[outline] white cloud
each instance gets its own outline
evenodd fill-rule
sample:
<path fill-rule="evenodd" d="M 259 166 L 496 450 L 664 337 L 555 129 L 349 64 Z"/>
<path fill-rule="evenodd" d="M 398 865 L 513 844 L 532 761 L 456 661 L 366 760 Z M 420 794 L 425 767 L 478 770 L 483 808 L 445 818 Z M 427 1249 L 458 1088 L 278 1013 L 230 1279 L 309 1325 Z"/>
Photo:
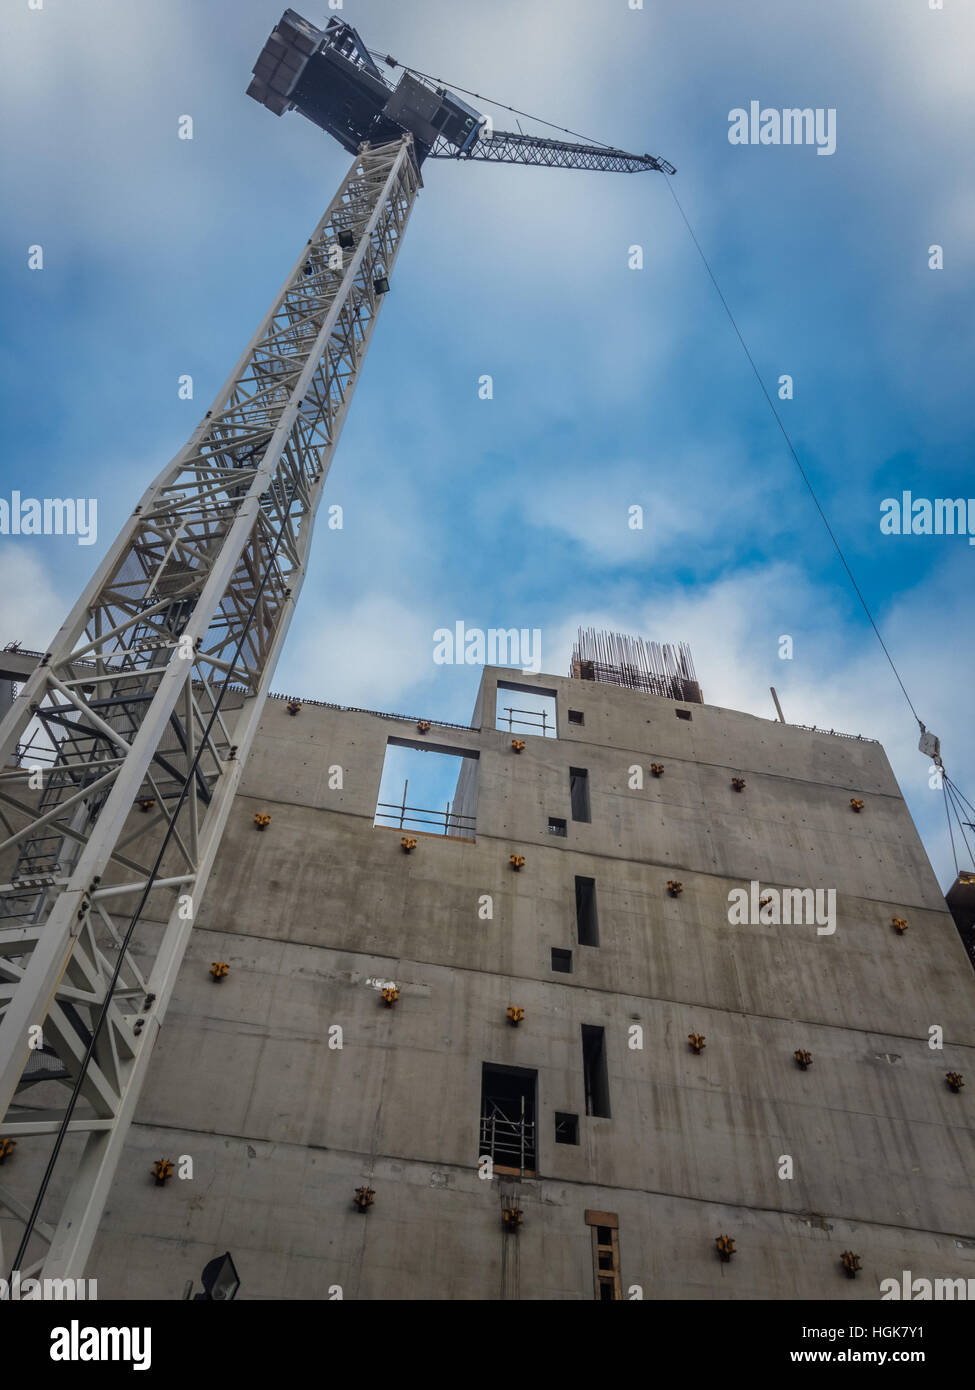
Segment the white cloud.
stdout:
<path fill-rule="evenodd" d="M 16 641 L 27 649 L 44 650 L 63 622 L 68 606 L 53 585 L 48 567 L 35 547 L 28 542 L 16 543 L 3 536 L 0 540 L 0 645 Z"/>
<path fill-rule="evenodd" d="M 759 514 L 759 498 L 768 496 L 768 488 L 748 473 L 753 463 L 742 456 L 743 451 L 733 444 L 712 447 L 648 448 L 648 458 L 607 463 L 597 458 L 564 469 L 558 477 L 534 479 L 529 494 L 517 503 L 528 525 L 561 533 L 583 547 L 591 557 L 606 564 L 640 566 L 667 558 L 669 562 L 713 564 L 736 548 Z M 484 507 L 494 512 L 514 505 L 509 498 L 484 492 Z M 642 507 L 642 529 L 630 525 L 632 506 Z M 733 478 L 734 489 L 721 490 Z"/>
<path fill-rule="evenodd" d="M 434 671 L 432 635 L 437 623 L 395 597 L 372 593 L 344 612 L 330 611 L 314 633 L 305 632 L 288 653 L 274 684 L 276 690 L 348 705 L 396 712 L 407 692 L 427 682 Z"/>

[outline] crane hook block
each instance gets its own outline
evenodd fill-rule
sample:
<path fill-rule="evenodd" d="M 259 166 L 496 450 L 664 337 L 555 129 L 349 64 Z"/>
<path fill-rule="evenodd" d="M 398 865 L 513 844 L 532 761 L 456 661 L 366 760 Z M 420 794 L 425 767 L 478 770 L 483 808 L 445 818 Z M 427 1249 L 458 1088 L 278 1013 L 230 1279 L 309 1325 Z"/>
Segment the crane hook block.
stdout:
<path fill-rule="evenodd" d="M 932 760 L 937 765 L 941 766 L 940 749 L 940 738 L 924 729 L 922 724 L 922 731 L 918 746 L 921 753 Z"/>

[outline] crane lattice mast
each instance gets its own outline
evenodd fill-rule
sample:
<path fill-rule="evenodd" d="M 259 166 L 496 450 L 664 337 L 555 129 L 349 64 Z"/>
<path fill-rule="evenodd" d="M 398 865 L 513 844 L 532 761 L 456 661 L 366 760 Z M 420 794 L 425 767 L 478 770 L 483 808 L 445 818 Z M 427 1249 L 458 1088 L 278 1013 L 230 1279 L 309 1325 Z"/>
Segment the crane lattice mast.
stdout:
<path fill-rule="evenodd" d="M 289 9 L 264 46 L 248 93 L 277 113 L 296 107 L 354 153 L 353 165 L 225 384 L 184 448 L 151 484 L 0 726 L 0 849 L 11 866 L 0 899 L 0 1132 L 40 1156 L 46 1173 L 37 1193 L 0 1183 L 3 1273 L 81 1278 L 305 574 L 317 506 L 429 156 L 621 170 L 673 168 L 653 157 L 498 132 L 484 140 L 484 119 L 455 96 L 406 72 L 394 91 L 353 29 L 335 18 L 320 31 Z M 47 747 L 46 763 L 19 765 L 28 734 L 31 748 Z"/>

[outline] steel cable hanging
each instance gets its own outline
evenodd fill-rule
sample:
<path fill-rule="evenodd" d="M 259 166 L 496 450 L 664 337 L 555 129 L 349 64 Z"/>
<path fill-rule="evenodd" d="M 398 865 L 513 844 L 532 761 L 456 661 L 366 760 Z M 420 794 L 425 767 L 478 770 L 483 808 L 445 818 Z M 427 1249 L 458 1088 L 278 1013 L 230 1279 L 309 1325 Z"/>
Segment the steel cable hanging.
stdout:
<path fill-rule="evenodd" d="M 668 186 L 681 216 L 698 252 L 744 352 L 781 434 L 818 511 L 846 573 L 917 723 L 923 731 L 924 727 L 844 554 L 837 538 L 792 442 L 791 438 L 771 397 L 706 256 L 676 194 L 668 180 Z"/>
<path fill-rule="evenodd" d="M 946 783 L 943 778 L 942 787 L 946 818 L 954 864 L 956 877 L 958 876 L 959 871 L 957 855 L 955 847 L 954 836 L 951 819 L 951 815 L 948 798 L 948 792 Z"/>
<path fill-rule="evenodd" d="M 118 957 L 78 1070 L 69 1101 L 61 1121 L 11 1269 L 10 1280 L 14 1271 L 21 1268 L 74 1113 L 90 1064 L 95 1052 L 133 936 L 154 886 L 177 822 L 226 694 L 231 687 L 231 677 L 255 619 L 269 580 L 274 576 L 282 578 L 277 556 L 285 533 L 282 528 L 274 542 L 264 574 L 254 594 L 231 662 L 221 681 L 213 708 L 181 788 L 159 849 L 125 933 L 118 947 Z"/>
<path fill-rule="evenodd" d="M 674 189 L 672 181 L 668 180 L 667 185 L 677 208 L 718 296 L 792 458 L 813 501 L 856 595 L 916 722 L 924 735 L 926 730 L 850 566 L 783 421 L 768 390 L 709 262 Z M 947 808 L 949 795 L 962 795 L 942 768 Z M 975 857 L 965 835 L 961 818 L 952 802 L 963 841 L 975 866 Z M 955 854 L 954 838 L 952 834 L 952 853 Z M 962 800 L 971 808 L 971 803 L 962 796 Z M 956 875 L 958 869 L 955 857 Z"/>
<path fill-rule="evenodd" d="M 819 514 L 862 608 L 879 643 L 915 720 L 923 731 L 925 726 L 920 718 L 869 607 L 782 419 L 770 395 L 724 294 L 670 180 L 667 185 L 680 215 L 706 270 L 794 462 Z M 519 109 L 432 76 L 371 49 L 371 53 L 391 65 L 468 95 L 587 142 L 608 149 L 613 147 L 587 136 L 544 120 Z"/>
<path fill-rule="evenodd" d="M 953 791 L 960 799 L 971 814 L 975 817 L 975 806 L 969 801 L 955 784 L 951 783 Z M 945 780 L 950 781 L 950 780 L 945 773 Z"/>
<path fill-rule="evenodd" d="M 965 831 L 966 827 L 973 827 L 971 822 L 966 822 L 963 818 L 963 814 L 958 802 L 966 800 L 952 781 L 944 773 L 943 778 L 944 789 L 954 811 L 960 835 L 970 858 L 975 867 L 975 856 Z M 959 871 L 956 858 L 956 876 Z"/>
<path fill-rule="evenodd" d="M 710 279 L 794 462 L 814 504 L 855 593 L 914 718 L 923 734 L 926 730 L 879 628 L 788 432 L 760 373 L 707 257 L 677 196 L 672 181 L 668 180 L 667 185 L 680 215 Z M 392 67 L 398 67 L 419 77 L 475 98 L 596 146 L 610 150 L 614 147 L 506 104 L 413 68 L 392 58 L 387 49 L 385 53 L 369 48 L 371 55 Z M 956 810 L 962 837 L 975 866 L 975 860 L 962 827 L 963 823 Z M 944 772 L 944 782 L 957 796 L 961 794 Z M 966 805 L 975 811 L 966 798 L 962 797 Z"/>
<path fill-rule="evenodd" d="M 672 182 L 668 180 L 667 185 L 686 228 L 701 259 L 801 477 L 814 503 L 857 597 L 916 721 L 923 732 L 925 727 L 919 716 L 875 620 L 817 495 L 782 419 L 771 397 L 705 253 L 675 192 Z M 602 148 L 610 149 L 614 147 L 511 106 L 420 71 L 394 59 L 386 53 L 370 48 L 370 53 L 390 66 L 399 67 L 418 76 L 471 96 Z"/>
<path fill-rule="evenodd" d="M 616 147 L 535 116 L 520 109 L 426 73 L 391 58 L 390 53 L 368 47 L 369 54 L 392 67 L 397 67 L 416 76 L 444 87 L 452 91 L 458 92 L 536 122 L 549 128 L 611 151 Z"/>

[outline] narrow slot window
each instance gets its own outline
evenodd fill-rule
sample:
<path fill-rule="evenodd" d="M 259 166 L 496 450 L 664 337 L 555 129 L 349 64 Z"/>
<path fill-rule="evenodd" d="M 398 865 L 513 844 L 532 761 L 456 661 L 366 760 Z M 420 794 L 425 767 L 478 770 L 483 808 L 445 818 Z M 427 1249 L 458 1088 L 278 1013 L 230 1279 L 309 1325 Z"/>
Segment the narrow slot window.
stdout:
<path fill-rule="evenodd" d="M 578 944 L 594 947 L 598 947 L 599 943 L 595 880 L 591 878 L 575 876 L 575 887 Z"/>
<path fill-rule="evenodd" d="M 570 793 L 572 820 L 580 822 L 591 822 L 588 770 L 577 768 L 570 768 Z"/>
<path fill-rule="evenodd" d="M 582 1044 L 586 1115 L 603 1118 L 610 1118 L 609 1088 L 604 1029 L 600 1026 L 582 1025 Z"/>

